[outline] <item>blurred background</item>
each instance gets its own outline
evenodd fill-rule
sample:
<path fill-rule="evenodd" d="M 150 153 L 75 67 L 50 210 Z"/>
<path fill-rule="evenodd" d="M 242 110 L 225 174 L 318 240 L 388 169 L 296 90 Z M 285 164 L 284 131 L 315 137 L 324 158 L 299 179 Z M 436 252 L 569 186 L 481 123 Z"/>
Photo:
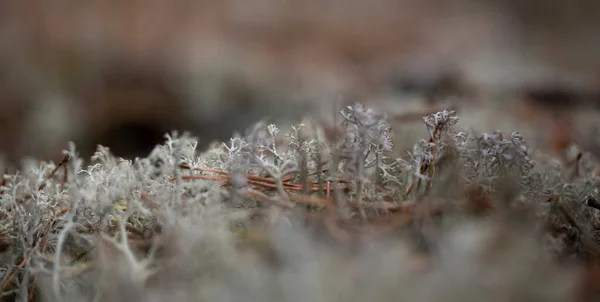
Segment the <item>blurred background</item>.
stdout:
<path fill-rule="evenodd" d="M 468 118 L 487 113 L 501 123 L 509 123 L 511 119 L 499 117 L 500 112 L 549 129 L 563 129 L 572 124 L 573 108 L 595 107 L 600 74 L 600 1 L 490 0 L 370 0 L 258 0 L 180 1 L 140 0 L 0 1 L 0 152 L 8 162 L 15 164 L 24 156 L 33 156 L 48 160 L 58 160 L 68 141 L 75 141 L 82 156 L 90 156 L 99 144 L 110 147 L 117 156 L 127 157 L 144 156 L 172 130 L 189 131 L 205 145 L 215 140 L 224 140 L 262 118 L 277 121 L 293 120 L 309 114 L 332 114 L 335 104 L 348 101 L 368 101 L 394 105 L 399 110 L 432 105 L 451 96 L 457 97 L 466 110 Z M 588 117 L 585 122 L 594 124 L 595 118 Z M 565 134 L 558 144 L 571 138 Z M 478 118 L 491 124 L 494 119 Z"/>

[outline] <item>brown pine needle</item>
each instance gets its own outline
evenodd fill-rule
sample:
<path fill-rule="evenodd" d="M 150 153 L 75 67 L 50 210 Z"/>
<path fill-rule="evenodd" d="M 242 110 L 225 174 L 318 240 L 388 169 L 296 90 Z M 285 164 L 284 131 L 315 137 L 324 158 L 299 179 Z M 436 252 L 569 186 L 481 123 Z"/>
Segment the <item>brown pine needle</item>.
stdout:
<path fill-rule="evenodd" d="M 0 293 L 4 292 L 12 282 L 17 273 L 22 269 L 32 256 L 34 252 L 36 249 L 35 245 L 27 254 L 17 267 L 10 275 L 4 283 L 0 287 Z M 40 237 L 41 238 L 45 238 L 46 234 L 47 235 L 51 228 L 51 226 L 48 226 L 43 232 Z M 44 246 L 44 251 L 47 244 L 47 240 L 46 239 Z M 57 212 L 61 212 L 60 210 Z"/>
<path fill-rule="evenodd" d="M 36 275 L 32 283 L 32 286 L 29 292 L 29 296 L 28 301 L 31 302 L 33 301 L 36 287 L 37 286 L 38 276 Z M 48 245 L 49 240 L 48 238 L 44 238 L 44 243 L 41 252 L 44 253 L 46 252 Z"/>
<path fill-rule="evenodd" d="M 17 273 L 22 269 L 29 260 L 33 254 L 36 248 L 32 248 L 25 257 L 19 264 L 16 269 L 12 272 L 5 282 L 0 287 L 0 293 L 4 292 L 12 282 Z"/>
<path fill-rule="evenodd" d="M 45 188 L 46 184 L 46 181 L 52 178 L 54 177 L 58 170 L 70 160 L 70 159 L 69 155 L 65 155 L 62 160 L 58 164 L 45 179 L 47 180 L 38 187 L 38 190 L 41 190 Z"/>

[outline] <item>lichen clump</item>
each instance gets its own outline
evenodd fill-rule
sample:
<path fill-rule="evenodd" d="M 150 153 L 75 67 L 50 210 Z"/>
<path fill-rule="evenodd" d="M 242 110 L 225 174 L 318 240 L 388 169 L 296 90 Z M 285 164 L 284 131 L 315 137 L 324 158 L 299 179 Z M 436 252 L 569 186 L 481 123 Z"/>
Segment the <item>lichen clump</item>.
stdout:
<path fill-rule="evenodd" d="M 128 160 L 115 157 L 102 145 L 86 166 L 71 143 L 61 163 L 27 160 L 16 173 L 4 175 L 1 191 L 2 295 L 6 299 L 58 301 L 434 301 L 585 301 L 592 298 L 594 265 L 598 255 L 598 170 L 595 160 L 583 153 L 574 164 L 565 165 L 530 147 L 519 133 L 456 131 L 458 118 L 455 111 L 443 111 L 423 117 L 429 135 L 409 150 L 395 150 L 393 132 L 402 131 L 373 109 L 357 104 L 340 110 L 341 124 L 329 127 L 309 121 L 293 126 L 285 134 L 274 124 L 258 123 L 246 133 L 199 151 L 196 140 L 188 134 L 171 133 L 148 157 Z"/>

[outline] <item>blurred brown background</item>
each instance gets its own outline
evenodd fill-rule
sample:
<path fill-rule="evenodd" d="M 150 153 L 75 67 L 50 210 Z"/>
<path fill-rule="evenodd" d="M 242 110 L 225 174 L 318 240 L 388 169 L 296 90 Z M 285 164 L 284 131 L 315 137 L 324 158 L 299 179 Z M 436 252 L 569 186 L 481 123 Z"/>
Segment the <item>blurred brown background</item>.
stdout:
<path fill-rule="evenodd" d="M 386 0 L 275 0 L 165 1 L 64 0 L 60 1 L 0 1 L 0 152 L 14 164 L 24 155 L 56 160 L 69 141 L 75 141 L 82 155 L 89 156 L 98 144 L 108 145 L 119 157 L 145 156 L 166 132 L 189 130 L 204 143 L 225 139 L 264 116 L 274 119 L 291 119 L 322 110 L 341 98 L 360 100 L 388 99 L 399 104 L 407 93 L 450 91 L 459 95 L 467 91 L 478 95 L 536 90 L 534 106 L 551 109 L 533 110 L 535 116 L 568 116 L 570 108 L 595 98 L 600 76 L 600 1 Z M 556 96 L 567 91 L 573 95 L 559 100 L 557 105 Z M 500 106 L 512 115 L 517 106 Z"/>

